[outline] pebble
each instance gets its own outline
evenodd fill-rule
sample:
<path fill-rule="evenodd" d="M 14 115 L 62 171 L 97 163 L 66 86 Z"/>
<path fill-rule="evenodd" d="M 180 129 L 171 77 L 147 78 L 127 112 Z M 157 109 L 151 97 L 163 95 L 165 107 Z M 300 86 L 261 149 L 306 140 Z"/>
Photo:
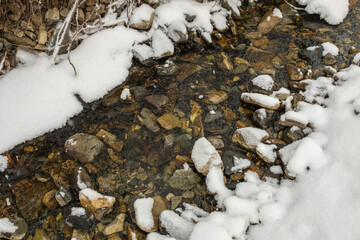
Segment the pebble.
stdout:
<path fill-rule="evenodd" d="M 166 130 L 170 130 L 174 128 L 177 128 L 182 127 L 182 123 L 175 115 L 171 114 L 167 113 L 169 114 L 165 114 L 158 118 L 157 117 L 157 121 L 161 126 L 162 127 L 166 129 Z"/>
<path fill-rule="evenodd" d="M 221 90 L 217 91 L 210 91 L 205 94 L 204 93 L 204 98 L 202 100 L 204 103 L 209 104 L 218 104 L 223 102 L 227 100 L 228 98 L 228 96 L 226 92 Z"/>
<path fill-rule="evenodd" d="M 110 224 L 105 227 L 103 231 L 102 231 L 104 235 L 108 236 L 115 233 L 122 232 L 124 229 L 125 214 L 123 213 L 120 214 L 116 216 L 116 217 Z"/>

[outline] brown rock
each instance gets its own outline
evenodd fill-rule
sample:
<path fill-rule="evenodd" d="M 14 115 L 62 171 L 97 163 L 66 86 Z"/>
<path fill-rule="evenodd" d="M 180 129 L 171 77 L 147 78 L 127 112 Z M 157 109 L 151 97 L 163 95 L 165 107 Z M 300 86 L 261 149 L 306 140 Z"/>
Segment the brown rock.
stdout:
<path fill-rule="evenodd" d="M 159 228 L 160 224 L 159 222 L 160 214 L 164 211 L 168 209 L 169 209 L 168 203 L 166 199 L 160 196 L 154 196 L 153 198 L 154 202 L 153 204 L 152 213 L 154 221 L 154 229 L 157 229 L 155 230 L 156 232 Z"/>
<path fill-rule="evenodd" d="M 217 63 L 220 68 L 224 71 L 228 71 L 233 72 L 234 70 L 234 68 L 230 58 L 225 52 L 221 52 L 219 56 L 218 62 Z"/>
<path fill-rule="evenodd" d="M 81 240 L 91 240 L 91 238 L 89 234 L 80 230 L 76 229 L 73 229 L 72 238 L 72 239 Z"/>
<path fill-rule="evenodd" d="M 294 81 L 298 81 L 303 79 L 304 76 L 300 68 L 299 69 L 296 65 L 289 63 L 291 64 L 286 64 L 286 70 L 287 74 L 290 79 L 290 80 Z"/>
<path fill-rule="evenodd" d="M 105 131 L 104 129 L 100 129 L 96 135 L 96 137 L 102 140 L 103 141 L 113 149 L 118 152 L 120 152 L 122 149 L 124 144 L 120 139 L 119 141 L 115 135 L 110 133 L 110 132 Z"/>
<path fill-rule="evenodd" d="M 234 59 L 235 68 L 234 72 L 238 74 L 240 74 L 244 72 L 249 68 L 250 64 L 249 62 L 242 58 L 236 57 Z"/>
<path fill-rule="evenodd" d="M 146 236 L 135 228 L 130 225 L 128 225 L 127 230 L 127 232 L 128 240 L 145 240 L 146 238 Z"/>
<path fill-rule="evenodd" d="M 263 17 L 258 25 L 258 31 L 264 34 L 269 33 L 277 24 L 281 22 L 282 18 L 280 18 L 274 15 L 273 12 L 274 11 L 268 11 Z"/>
<path fill-rule="evenodd" d="M 42 45 L 46 44 L 47 40 L 47 32 L 44 30 L 40 30 L 39 33 L 38 40 L 38 44 L 42 44 Z"/>
<path fill-rule="evenodd" d="M 200 105 L 196 102 L 192 100 L 190 100 L 190 109 L 191 107 L 190 116 L 190 121 L 193 122 L 194 122 L 197 117 L 201 117 L 201 115 L 203 112 L 203 111 Z"/>
<path fill-rule="evenodd" d="M 122 232 L 124 228 L 125 215 L 126 214 L 122 213 L 118 215 L 117 215 L 115 219 L 108 225 L 104 228 L 103 233 L 103 234 L 107 236 L 115 233 Z"/>
<path fill-rule="evenodd" d="M 87 188 L 79 192 L 79 198 L 82 206 L 86 209 L 87 209 L 93 213 L 96 219 L 100 221 L 104 214 L 106 214 L 110 212 L 115 202 L 115 198 L 113 197 L 101 195 L 101 194 L 91 189 Z"/>
<path fill-rule="evenodd" d="M 280 106 L 280 101 L 276 98 L 262 94 L 255 93 L 247 94 L 249 93 L 244 93 L 242 94 L 241 95 L 241 100 L 247 103 L 257 105 L 268 109 L 275 110 L 279 108 Z M 261 101 L 257 98 L 260 97 L 262 101 Z"/>
<path fill-rule="evenodd" d="M 57 189 L 52 189 L 51 191 L 47 192 L 44 196 L 42 200 L 42 202 L 47 208 L 51 210 L 51 209 L 55 209 L 58 205 L 58 203 L 55 198 L 56 192 L 57 194 Z"/>
<path fill-rule="evenodd" d="M 251 39 L 260 39 L 262 37 L 262 33 L 258 32 L 250 32 L 244 36 L 246 37 L 244 38 Z"/>
<path fill-rule="evenodd" d="M 182 127 L 182 123 L 175 115 L 171 114 L 165 114 L 163 115 L 157 119 L 157 121 L 161 126 L 167 130 L 170 130 L 174 128 L 181 127 Z"/>
<path fill-rule="evenodd" d="M 159 111 L 160 111 L 163 106 L 167 103 L 169 99 L 164 95 L 151 95 L 144 98 L 144 100 L 149 104 L 153 106 Z"/>
<path fill-rule="evenodd" d="M 322 60 L 323 64 L 327 65 L 330 66 L 328 65 L 333 65 L 337 63 L 337 61 L 335 57 L 330 53 L 327 53 L 323 58 Z"/>
<path fill-rule="evenodd" d="M 271 59 L 276 55 L 272 52 L 268 51 L 257 48 L 251 46 L 249 47 L 248 47 L 245 54 L 245 58 L 249 60 L 251 62 L 267 61 L 271 62 Z"/>
<path fill-rule="evenodd" d="M 58 8 L 51 8 L 53 9 L 49 9 L 46 13 L 45 16 L 45 20 L 51 24 L 53 24 L 59 21 L 60 20 L 60 16 Z"/>
<path fill-rule="evenodd" d="M 266 49 L 269 42 L 269 41 L 265 36 L 263 37 L 262 37 L 258 39 L 252 39 L 251 42 L 255 47 L 259 47 L 265 49 Z"/>
<path fill-rule="evenodd" d="M 143 30 L 149 30 L 152 25 L 155 16 L 155 12 L 154 10 L 148 19 L 144 19 L 139 22 L 134 23 L 132 18 L 130 18 L 129 27 L 136 29 Z M 149 8 L 152 9 L 150 6 Z M 146 6 L 148 7 L 148 5 Z"/>
<path fill-rule="evenodd" d="M 226 92 L 221 90 L 222 91 L 213 91 L 207 92 L 204 96 L 203 102 L 207 104 L 218 104 L 226 100 L 227 100 L 228 96 Z"/>
<path fill-rule="evenodd" d="M 143 108 L 139 115 L 137 117 L 141 124 L 145 126 L 150 130 L 155 133 L 159 131 L 160 129 L 159 125 L 156 122 L 156 118 L 155 114 L 151 112 L 152 111 L 146 108 Z"/>
<path fill-rule="evenodd" d="M 235 114 L 231 109 L 226 107 L 222 107 L 223 113 L 224 111 L 224 115 L 226 119 L 226 120 L 231 121 L 236 120 L 237 118 L 236 112 Z"/>

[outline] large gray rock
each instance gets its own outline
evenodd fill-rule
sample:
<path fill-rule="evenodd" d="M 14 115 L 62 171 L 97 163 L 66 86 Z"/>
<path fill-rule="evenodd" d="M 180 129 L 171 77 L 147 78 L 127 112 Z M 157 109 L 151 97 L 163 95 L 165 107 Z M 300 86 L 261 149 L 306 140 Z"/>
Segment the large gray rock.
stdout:
<path fill-rule="evenodd" d="M 86 163 L 93 162 L 98 155 L 99 155 L 101 151 L 105 149 L 105 145 L 96 137 L 92 135 L 81 133 L 77 133 L 66 140 L 65 145 L 65 150 L 68 155 L 79 161 L 83 163 Z"/>

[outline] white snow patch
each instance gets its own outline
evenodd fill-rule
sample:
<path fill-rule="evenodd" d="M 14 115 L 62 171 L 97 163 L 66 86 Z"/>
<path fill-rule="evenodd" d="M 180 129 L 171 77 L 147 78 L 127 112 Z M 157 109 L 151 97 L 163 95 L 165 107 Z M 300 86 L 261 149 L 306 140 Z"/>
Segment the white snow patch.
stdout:
<path fill-rule="evenodd" d="M 283 174 L 283 170 L 282 170 L 281 166 L 277 165 L 272 166 L 270 167 L 270 171 L 275 174 Z"/>
<path fill-rule="evenodd" d="M 80 217 L 85 215 L 85 208 L 81 207 L 72 207 L 71 210 L 71 215 L 74 216 Z"/>
<path fill-rule="evenodd" d="M 276 159 L 277 158 L 277 154 L 275 150 L 277 149 L 277 146 L 273 144 L 270 145 L 262 143 L 259 143 L 256 148 L 256 151 L 262 155 L 271 162 L 274 162 Z"/>
<path fill-rule="evenodd" d="M 274 82 L 271 76 L 267 75 L 260 75 L 251 80 L 251 82 L 256 86 L 257 86 L 262 89 L 267 91 L 271 91 L 273 87 L 274 83 Z"/>
<path fill-rule="evenodd" d="M 198 171 L 206 167 L 207 166 L 211 167 L 212 166 L 217 166 L 222 165 L 222 161 L 220 156 L 219 154 L 213 145 L 204 137 L 202 137 L 197 140 L 194 144 L 191 156 L 196 168 Z"/>
<path fill-rule="evenodd" d="M 333 56 L 337 56 L 339 54 L 339 50 L 337 46 L 329 42 L 324 42 L 326 43 L 322 43 L 323 49 L 324 49 L 323 52 L 323 56 L 324 56 L 328 53 L 332 54 Z"/>
<path fill-rule="evenodd" d="M 283 18 L 282 11 L 281 13 L 280 9 L 276 8 L 274 8 L 272 14 L 274 16 L 279 18 Z"/>
<path fill-rule="evenodd" d="M 232 172 L 243 172 L 241 171 L 247 168 L 250 167 L 251 163 L 248 159 L 240 158 L 239 158 L 235 156 L 234 157 L 233 162 L 234 160 L 234 165 L 231 169 Z"/>
<path fill-rule="evenodd" d="M 154 12 L 154 9 L 148 5 L 147 4 L 143 4 L 138 7 L 134 9 L 130 18 L 129 25 L 136 24 L 138 24 L 144 21 L 150 21 L 151 17 Z"/>
<path fill-rule="evenodd" d="M 129 99 L 127 98 L 131 98 L 131 96 L 130 89 L 128 88 L 124 88 L 122 92 L 121 91 L 120 99 L 125 100 Z"/>
<path fill-rule="evenodd" d="M 8 218 L 1 218 L 0 221 L 0 233 L 13 233 L 19 228 L 13 224 Z"/>
<path fill-rule="evenodd" d="M 0 172 L 4 172 L 8 165 L 8 158 L 6 156 L 0 155 Z"/>
<path fill-rule="evenodd" d="M 154 226 L 154 219 L 152 214 L 152 210 L 154 202 L 155 201 L 151 198 L 145 198 L 141 199 L 137 199 L 134 203 L 136 222 L 136 223 L 146 229 L 151 230 Z"/>
<path fill-rule="evenodd" d="M 262 94 L 256 93 L 242 93 L 241 95 L 241 99 L 244 101 L 249 101 L 259 104 L 264 105 L 262 106 L 272 108 L 280 104 L 280 101 L 276 98 Z"/>

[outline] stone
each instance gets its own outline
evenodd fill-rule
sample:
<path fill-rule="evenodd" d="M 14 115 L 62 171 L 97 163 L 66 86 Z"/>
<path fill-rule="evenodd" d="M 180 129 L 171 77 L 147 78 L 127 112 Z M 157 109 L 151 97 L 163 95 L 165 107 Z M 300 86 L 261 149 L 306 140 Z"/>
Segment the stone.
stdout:
<path fill-rule="evenodd" d="M 127 240 L 145 240 L 146 238 L 146 237 L 142 232 L 138 230 L 134 227 L 130 225 L 128 225 L 126 231 L 127 229 L 127 236 L 128 236 Z"/>
<path fill-rule="evenodd" d="M 225 174 L 230 175 L 233 173 L 232 169 L 235 165 L 234 159 L 235 157 L 241 159 L 245 159 L 250 161 L 247 156 L 244 153 L 232 151 L 227 150 L 229 151 L 225 151 L 222 158 L 224 166 L 224 170 Z"/>
<path fill-rule="evenodd" d="M 270 95 L 273 91 L 274 85 L 274 81 L 271 76 L 267 75 L 259 75 L 251 80 L 247 86 L 247 88 L 248 92 L 257 93 L 268 95 Z"/>
<path fill-rule="evenodd" d="M 168 184 L 173 188 L 183 190 L 190 190 L 196 186 L 201 180 L 201 178 L 190 168 L 186 169 L 179 169 L 175 171 L 168 181 Z"/>
<path fill-rule="evenodd" d="M 176 65 L 173 61 L 168 60 L 163 64 L 159 66 L 158 66 L 157 70 L 157 74 L 161 76 L 167 76 L 174 75 L 178 70 L 177 66 Z"/>
<path fill-rule="evenodd" d="M 55 198 L 59 204 L 60 206 L 64 206 L 68 204 L 68 203 L 72 201 L 72 199 L 73 199 L 71 194 L 70 191 L 63 186 L 62 185 L 57 193 L 56 192 Z"/>
<path fill-rule="evenodd" d="M 129 23 L 129 27 L 136 29 L 143 30 L 147 30 L 151 27 L 155 16 L 155 12 L 153 8 L 146 4 L 142 4 L 144 5 L 141 5 L 133 11 L 133 15 L 130 18 Z M 136 14 L 137 12 L 142 13 L 140 17 L 142 19 L 139 19 L 139 15 L 140 14 Z"/>
<path fill-rule="evenodd" d="M 77 133 L 66 140 L 65 145 L 65 152 L 71 157 L 83 163 L 88 163 L 93 162 L 98 155 L 105 149 L 105 145 L 96 137 L 95 136 L 83 133 Z"/>
<path fill-rule="evenodd" d="M 166 199 L 160 196 L 155 196 L 151 198 L 154 200 L 152 209 L 152 213 L 154 221 L 154 228 L 152 228 L 156 231 L 159 230 L 160 223 L 159 222 L 160 216 L 162 212 L 168 209 L 169 209 L 169 205 Z"/>
<path fill-rule="evenodd" d="M 171 209 L 173 210 L 177 208 L 182 201 L 182 196 L 173 196 L 175 197 L 171 198 Z"/>
<path fill-rule="evenodd" d="M 74 170 L 74 180 L 76 187 L 79 191 L 86 188 L 94 188 L 95 186 L 91 178 L 85 168 L 81 167 L 76 167 Z"/>
<path fill-rule="evenodd" d="M 182 121 L 179 120 L 175 115 L 171 114 L 167 113 L 169 114 L 165 114 L 158 118 L 157 117 L 157 121 L 161 126 L 162 127 L 166 129 L 166 130 L 170 130 L 174 128 L 182 127 Z"/>
<path fill-rule="evenodd" d="M 13 240 L 19 240 L 23 239 L 26 236 L 28 229 L 27 225 L 24 219 L 22 218 L 17 217 L 13 219 L 9 219 L 17 228 L 15 232 L 11 233 L 5 232 L 0 232 L 0 238 L 8 239 Z"/>
<path fill-rule="evenodd" d="M 227 71 L 232 72 L 234 72 L 234 68 L 230 58 L 225 52 L 221 52 L 219 55 L 218 61 L 217 63 L 220 68 L 224 71 L 227 72 Z"/>
<path fill-rule="evenodd" d="M 257 146 L 260 142 L 263 142 L 269 138 L 269 134 L 264 130 L 258 128 L 248 127 L 244 127 L 246 128 L 241 128 L 236 130 L 232 138 L 233 142 L 238 144 L 246 149 L 251 151 L 255 151 Z"/>
<path fill-rule="evenodd" d="M 131 87 L 130 89 L 131 95 L 136 99 L 134 100 L 138 100 L 142 98 L 146 95 L 147 95 L 147 91 L 145 87 L 141 86 L 134 86 L 136 87 Z"/>
<path fill-rule="evenodd" d="M 263 108 L 261 108 L 254 111 L 253 115 L 253 119 L 256 125 L 264 129 L 271 127 L 274 124 L 275 120 L 275 111 Z"/>
<path fill-rule="evenodd" d="M 152 111 L 146 108 L 143 108 L 139 115 L 137 116 L 140 123 L 145 126 L 150 130 L 155 133 L 161 130 L 159 126 L 156 122 L 156 118 L 155 114 L 151 112 Z"/>
<path fill-rule="evenodd" d="M 115 202 L 115 198 L 110 196 L 106 196 L 99 193 L 91 189 L 87 188 L 88 189 L 84 189 L 79 192 L 79 197 L 81 205 L 86 209 L 87 209 L 93 213 L 96 220 L 100 221 L 103 216 L 111 211 L 113 206 Z"/>
<path fill-rule="evenodd" d="M 45 15 L 45 19 L 48 23 L 52 24 L 56 23 L 60 20 L 60 16 L 58 8 L 54 8 L 47 10 L 47 11 Z"/>
<path fill-rule="evenodd" d="M 38 40 L 38 44 L 40 44 L 45 45 L 47 41 L 47 32 L 44 30 L 39 30 Z"/>
<path fill-rule="evenodd" d="M 291 143 L 295 141 L 299 140 L 305 137 L 305 135 L 303 131 L 298 127 L 297 126 L 293 126 L 285 130 L 283 138 L 286 142 Z"/>
<path fill-rule="evenodd" d="M 263 37 L 262 37 L 258 39 L 252 39 L 251 42 L 255 47 L 259 47 L 265 49 L 267 48 L 269 41 L 265 36 Z"/>
<path fill-rule="evenodd" d="M 124 144 L 123 141 L 117 139 L 117 137 L 113 134 L 103 129 L 100 129 L 96 135 L 96 137 L 100 139 L 113 149 L 118 152 L 120 152 L 122 149 Z"/>
<path fill-rule="evenodd" d="M 250 64 L 247 60 L 244 59 L 239 57 L 235 57 L 234 60 L 235 67 L 234 72 L 234 73 L 239 74 L 243 73 L 249 68 Z"/>
<path fill-rule="evenodd" d="M 261 61 L 268 62 L 266 61 L 271 62 L 271 59 L 276 55 L 272 52 L 268 51 L 253 47 L 254 46 L 251 46 L 247 48 L 247 49 L 244 57 L 249 61 L 253 63 Z"/>
<path fill-rule="evenodd" d="M 103 231 L 102 231 L 104 235 L 108 236 L 115 233 L 122 232 L 124 229 L 125 214 L 124 213 L 120 213 L 120 214 L 116 216 L 116 217 L 110 224 L 105 227 Z"/>
<path fill-rule="evenodd" d="M 225 146 L 221 135 L 216 135 L 218 136 L 210 136 L 207 138 L 210 143 L 216 148 L 214 149 L 220 149 L 224 147 Z"/>
<path fill-rule="evenodd" d="M 258 25 L 258 31 L 262 33 L 263 34 L 269 33 L 277 24 L 281 22 L 282 18 L 279 17 L 274 14 L 274 11 L 268 11 L 263 17 Z"/>
<path fill-rule="evenodd" d="M 58 205 L 58 203 L 55 197 L 56 193 L 57 193 L 57 189 L 53 189 L 51 190 L 45 194 L 42 200 L 42 203 L 50 210 L 55 209 Z"/>
<path fill-rule="evenodd" d="M 322 62 L 322 63 L 329 66 L 329 65 L 333 65 L 337 63 L 337 61 L 335 57 L 330 53 L 328 53 L 323 57 Z"/>
<path fill-rule="evenodd" d="M 290 80 L 295 81 L 303 80 L 304 76 L 300 68 L 299 69 L 296 65 L 289 63 L 291 64 L 286 64 L 286 71 L 288 76 Z"/>
<path fill-rule="evenodd" d="M 33 240 L 50 240 L 49 236 L 46 233 L 44 229 L 36 229 L 34 236 L 32 239 Z"/>
<path fill-rule="evenodd" d="M 260 39 L 262 37 L 262 33 L 255 31 L 254 32 L 250 32 L 245 35 L 246 40 L 247 39 L 252 39 L 250 40 L 256 39 Z"/>
<path fill-rule="evenodd" d="M 76 229 L 74 229 L 72 234 L 72 238 L 70 239 L 83 240 L 91 240 L 91 238 L 89 234 L 83 231 Z"/>
<path fill-rule="evenodd" d="M 223 117 L 223 115 L 221 111 L 219 110 L 212 110 L 206 114 L 204 119 L 204 123 L 210 123 L 219 119 Z"/>
<path fill-rule="evenodd" d="M 36 42 L 31 40 L 31 39 L 26 37 L 22 37 L 20 38 L 13 34 L 14 33 L 8 32 L 4 32 L 3 34 L 3 38 L 4 38 L 11 43 L 17 45 L 23 45 L 33 47 L 35 47 L 36 43 Z"/>
<path fill-rule="evenodd" d="M 92 224 L 94 219 L 94 217 L 90 211 L 81 207 L 65 207 L 63 211 L 63 214 L 66 224 L 75 229 L 78 229 L 86 231 L 90 230 L 92 228 Z"/>
<path fill-rule="evenodd" d="M 231 16 L 235 19 L 240 19 L 240 12 L 235 1 L 231 0 L 222 0 L 221 3 L 222 7 L 223 7 L 228 10 L 231 11 Z"/>
<path fill-rule="evenodd" d="M 276 71 L 273 66 L 271 62 L 265 61 L 258 61 L 260 62 L 253 63 L 253 68 L 257 74 L 258 73 L 270 75 L 275 77 Z"/>
<path fill-rule="evenodd" d="M 144 98 L 145 103 L 146 102 L 154 107 L 159 111 L 161 111 L 161 109 L 168 101 L 169 100 L 167 96 L 163 95 L 151 95 Z"/>
<path fill-rule="evenodd" d="M 224 107 L 222 105 L 221 109 L 222 108 L 224 116 L 225 116 L 226 120 L 231 121 L 233 121 L 237 119 L 237 117 L 236 113 L 233 112 L 230 108 Z"/>
<path fill-rule="evenodd" d="M 260 106 L 261 107 L 269 109 L 274 110 L 278 109 L 280 106 L 280 101 L 276 98 L 262 94 L 256 93 L 242 93 L 241 96 L 241 100 L 247 103 Z"/>
<path fill-rule="evenodd" d="M 204 103 L 209 104 L 218 104 L 227 100 L 228 96 L 228 95 L 225 91 L 219 90 L 221 91 L 210 91 L 205 94 L 203 100 Z"/>

